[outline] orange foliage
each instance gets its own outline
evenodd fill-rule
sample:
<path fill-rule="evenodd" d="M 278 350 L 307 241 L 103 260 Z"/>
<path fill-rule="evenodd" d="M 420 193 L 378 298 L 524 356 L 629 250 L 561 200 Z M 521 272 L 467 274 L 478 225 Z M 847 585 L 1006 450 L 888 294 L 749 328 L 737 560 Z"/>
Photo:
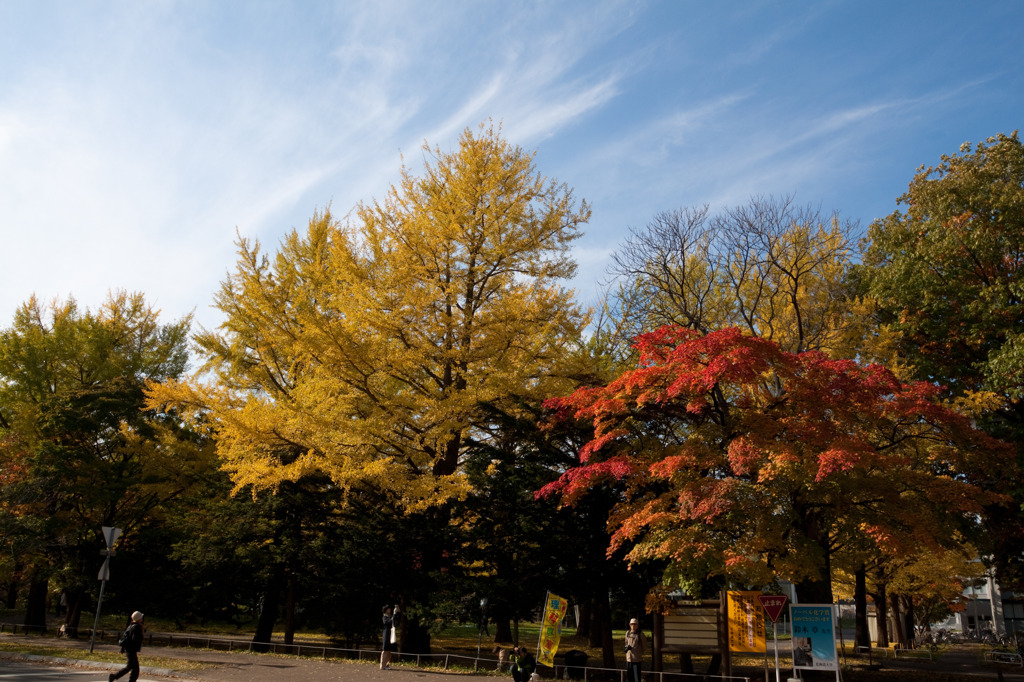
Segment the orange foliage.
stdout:
<path fill-rule="evenodd" d="M 826 564 L 830 549 L 854 538 L 891 547 L 894 537 L 909 536 L 919 543 L 940 545 L 952 535 L 955 520 L 969 517 L 999 497 L 976 484 L 982 475 L 1011 455 L 1004 445 L 974 428 L 968 419 L 938 403 L 935 385 L 903 382 L 882 366 L 832 359 L 820 352 L 788 353 L 773 342 L 731 329 L 705 334 L 668 326 L 636 340 L 640 363 L 604 387 L 586 389 L 547 402 L 555 420 L 577 419 L 593 426 L 594 438 L 582 450 L 579 464 L 538 493 L 557 496 L 570 505 L 595 485 L 607 483 L 625 487 L 624 499 L 612 516 L 612 549 L 631 543 L 630 560 L 665 558 L 687 561 L 702 556 L 702 570 L 756 582 L 778 577 L 805 579 Z"/>

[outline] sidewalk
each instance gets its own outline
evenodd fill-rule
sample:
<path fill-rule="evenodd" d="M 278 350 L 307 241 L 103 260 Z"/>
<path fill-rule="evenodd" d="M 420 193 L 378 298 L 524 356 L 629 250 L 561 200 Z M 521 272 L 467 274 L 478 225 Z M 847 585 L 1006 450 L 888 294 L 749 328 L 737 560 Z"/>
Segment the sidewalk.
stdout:
<path fill-rule="evenodd" d="M 278 682 L 375 682 L 383 680 L 404 681 L 457 674 L 412 667 L 394 667 L 389 670 L 380 670 L 377 662 L 347 662 L 265 654 L 234 653 L 170 647 L 148 647 L 140 653 L 141 673 L 140 682 L 154 682 L 172 680 L 204 682 L 263 682 L 267 680 Z M 121 664 L 76 660 L 71 651 L 68 657 L 55 658 L 0 651 L 0 671 L 5 660 L 25 661 L 30 663 L 81 667 L 97 671 L 96 680 L 106 680 L 107 675 L 119 669 Z M 183 659 L 208 665 L 201 670 L 179 671 L 147 666 L 147 653 L 154 657 Z M 22 641 L 32 644 L 40 644 L 37 637 L 26 638 L 0 634 L 0 641 Z M 89 642 L 72 640 L 65 643 L 69 648 L 88 650 Z M 117 646 L 97 643 L 95 650 L 117 653 Z"/>
<path fill-rule="evenodd" d="M 433 678 L 439 681 L 446 677 L 459 677 L 466 679 L 509 678 L 508 674 L 503 675 L 479 673 L 471 676 L 434 669 L 398 666 L 386 671 L 380 670 L 376 661 L 365 659 L 361 662 L 329 660 L 281 655 L 215 651 L 193 648 L 161 647 L 145 647 L 140 654 L 142 674 L 139 682 L 263 682 L 267 680 L 279 682 L 377 682 L 385 680 L 404 682 Z M 961 652 L 947 652 L 938 661 L 906 660 L 885 660 L 883 666 L 891 675 L 901 669 L 968 676 L 981 680 L 986 679 L 1024 682 L 1024 667 L 1004 667 L 999 671 L 992 667 L 978 665 L 976 654 Z M 0 674 L 6 660 L 15 660 L 40 665 L 57 665 L 96 670 L 95 681 L 105 682 L 108 674 L 119 669 L 122 664 L 79 660 L 74 657 L 74 649 L 89 650 L 89 640 L 65 640 L 60 643 L 72 650 L 63 658 L 36 656 L 0 651 Z M 170 658 L 190 661 L 207 666 L 199 670 L 179 671 L 147 665 L 147 655 L 151 658 Z M 40 638 L 0 634 L 0 642 L 23 642 L 40 645 Z M 101 643 L 96 645 L 95 650 L 118 654 L 117 645 Z M 758 670 L 753 680 L 760 680 L 764 674 Z"/>

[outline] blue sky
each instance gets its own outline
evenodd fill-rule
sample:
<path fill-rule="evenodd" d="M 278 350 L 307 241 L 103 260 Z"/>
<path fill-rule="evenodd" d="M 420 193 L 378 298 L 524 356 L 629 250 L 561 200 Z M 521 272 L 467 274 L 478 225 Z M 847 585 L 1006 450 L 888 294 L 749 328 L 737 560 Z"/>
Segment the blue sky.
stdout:
<path fill-rule="evenodd" d="M 402 157 L 415 170 L 423 141 L 450 150 L 463 130 L 490 119 L 501 122 L 506 138 L 537 153 L 537 167 L 592 203 L 593 217 L 575 251 L 581 274 L 573 282 L 583 302 L 596 303 L 609 259 L 631 227 L 643 226 L 659 211 L 709 203 L 714 209 L 746 202 L 753 195 L 787 195 L 866 225 L 891 212 L 918 166 L 935 164 L 963 144 L 1020 127 L 1024 110 L 1024 2 L 723 1 L 397 2 L 264 2 L 0 0 L 0 327 L 10 326 L 14 310 L 33 293 L 45 300 L 72 295 L 84 306 L 97 307 L 110 289 L 142 290 L 168 321 L 194 310 L 198 325 L 215 326 L 220 318 L 210 305 L 217 286 L 234 264 L 236 231 L 274 250 L 283 235 L 329 203 L 342 216 L 359 201 L 382 197 L 398 175 Z"/>

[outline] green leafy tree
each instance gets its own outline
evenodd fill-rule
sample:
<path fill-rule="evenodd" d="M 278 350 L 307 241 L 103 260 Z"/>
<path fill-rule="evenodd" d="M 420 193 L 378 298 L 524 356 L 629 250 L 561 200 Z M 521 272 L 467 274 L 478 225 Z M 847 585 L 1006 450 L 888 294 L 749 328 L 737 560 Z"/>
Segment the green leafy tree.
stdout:
<path fill-rule="evenodd" d="M 29 586 L 26 623 L 45 627 L 45 605 L 51 577 L 70 595 L 68 623 L 76 627 L 85 593 L 97 585 L 98 550 L 104 546 L 100 531 L 103 525 L 123 528 L 125 542 L 167 500 L 183 492 L 211 462 L 209 454 L 199 443 L 181 437 L 180 424 L 166 415 L 143 409 L 145 384 L 182 376 L 186 365 L 189 318 L 163 325 L 141 294 L 116 293 L 96 311 L 81 310 L 72 299 L 45 307 L 33 297 L 16 311 L 13 325 L 0 333 L 0 458 L 6 479 L 0 497 L 0 512 L 8 522 L 5 543 L 19 546 Z M 122 580 L 141 580 L 142 576 L 123 575 Z"/>
<path fill-rule="evenodd" d="M 256 619 L 253 641 L 259 646 L 270 642 L 277 623 L 283 621 L 283 639 L 291 644 L 299 627 L 320 628 L 354 642 L 373 634 L 361 626 L 379 607 L 381 577 L 390 571 L 371 561 L 364 567 L 360 562 L 373 555 L 386 553 L 387 522 L 373 514 L 353 519 L 343 509 L 343 493 L 321 474 L 282 484 L 276 493 L 246 489 L 245 494 L 233 496 L 227 474 L 209 481 L 205 496 L 188 499 L 188 509 L 176 509 L 171 521 L 177 538 L 173 545 L 173 557 L 194 592 L 188 596 L 188 612 L 204 618 Z M 237 575 L 249 576 L 246 581 L 237 581 Z"/>
<path fill-rule="evenodd" d="M 920 169 L 899 201 L 903 208 L 871 225 L 858 278 L 864 294 L 875 303 L 881 332 L 895 338 L 900 357 L 908 361 L 917 378 L 941 384 L 947 395 L 991 409 L 978 420 L 991 434 L 1018 444 L 1018 460 L 991 471 L 993 488 L 1013 488 L 1014 505 L 991 507 L 986 515 L 991 533 L 980 550 L 995 557 L 1000 569 L 1000 579 L 1008 586 L 1024 586 L 1024 485 L 1021 473 L 1024 462 L 1024 327 L 1021 305 L 1024 294 L 1024 148 L 1016 132 L 1010 135 L 1000 134 L 976 145 L 964 144 L 956 155 L 942 156 L 939 165 Z"/>
<path fill-rule="evenodd" d="M 870 226 L 861 277 L 877 303 L 880 321 L 900 334 L 900 353 L 912 361 L 918 374 L 943 383 L 951 394 L 964 394 L 969 391 L 990 390 L 1007 397 L 1015 407 L 1024 395 L 1024 320 L 1019 313 L 1024 290 L 1024 149 L 1016 134 L 995 136 L 973 148 L 966 143 L 957 155 L 943 156 L 938 166 L 920 169 L 898 202 L 906 207 Z"/>
<path fill-rule="evenodd" d="M 389 528 L 395 515 L 367 495 L 350 493 L 344 506 L 341 492 L 322 474 L 283 485 L 276 495 L 266 491 L 254 494 L 250 488 L 231 496 L 232 484 L 225 471 L 210 472 L 201 485 L 164 505 L 163 522 L 143 528 L 118 556 L 119 567 L 148 575 L 146 584 L 127 584 L 108 591 L 112 605 L 147 603 L 163 617 L 186 622 L 228 622 L 255 628 L 253 639 L 256 646 L 269 642 L 277 624 L 283 621 L 285 642 L 290 643 L 299 629 L 321 630 L 351 646 L 378 638 L 380 600 L 396 593 L 394 586 L 409 578 L 409 572 L 396 576 L 401 567 Z M 145 593 L 156 588 L 160 594 Z"/>
<path fill-rule="evenodd" d="M 466 469 L 474 490 L 465 501 L 454 505 L 453 517 L 460 532 L 459 561 L 466 567 L 463 593 L 474 596 L 466 609 L 468 617 L 479 616 L 477 597 L 488 597 L 488 617 L 496 623 L 495 642 L 519 642 L 518 621 L 531 618 L 548 589 L 568 599 L 580 608 L 579 634 L 587 636 L 592 647 L 602 649 L 605 665 L 614 666 L 617 647 L 612 638 L 613 621 L 611 595 L 618 596 L 634 614 L 642 608 L 650 577 L 628 569 L 623 551 L 608 554 L 609 534 L 606 521 L 620 492 L 610 488 L 594 490 L 575 506 L 560 509 L 553 499 L 538 498 L 535 492 L 558 477 L 574 460 L 575 453 L 586 443 L 586 431 L 565 423 L 560 428 L 541 428 L 542 408 L 522 406 L 519 417 L 494 410 L 489 435 L 469 447 Z"/>

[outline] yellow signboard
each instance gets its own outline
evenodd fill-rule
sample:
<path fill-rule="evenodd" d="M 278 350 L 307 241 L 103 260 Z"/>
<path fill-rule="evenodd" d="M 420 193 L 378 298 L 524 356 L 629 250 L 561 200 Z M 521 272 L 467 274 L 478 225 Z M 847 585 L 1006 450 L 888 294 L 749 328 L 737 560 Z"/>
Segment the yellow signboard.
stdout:
<path fill-rule="evenodd" d="M 761 593 L 756 591 L 727 591 L 728 636 L 729 650 L 736 653 L 766 653 L 766 644 L 764 611 L 758 598 Z"/>

